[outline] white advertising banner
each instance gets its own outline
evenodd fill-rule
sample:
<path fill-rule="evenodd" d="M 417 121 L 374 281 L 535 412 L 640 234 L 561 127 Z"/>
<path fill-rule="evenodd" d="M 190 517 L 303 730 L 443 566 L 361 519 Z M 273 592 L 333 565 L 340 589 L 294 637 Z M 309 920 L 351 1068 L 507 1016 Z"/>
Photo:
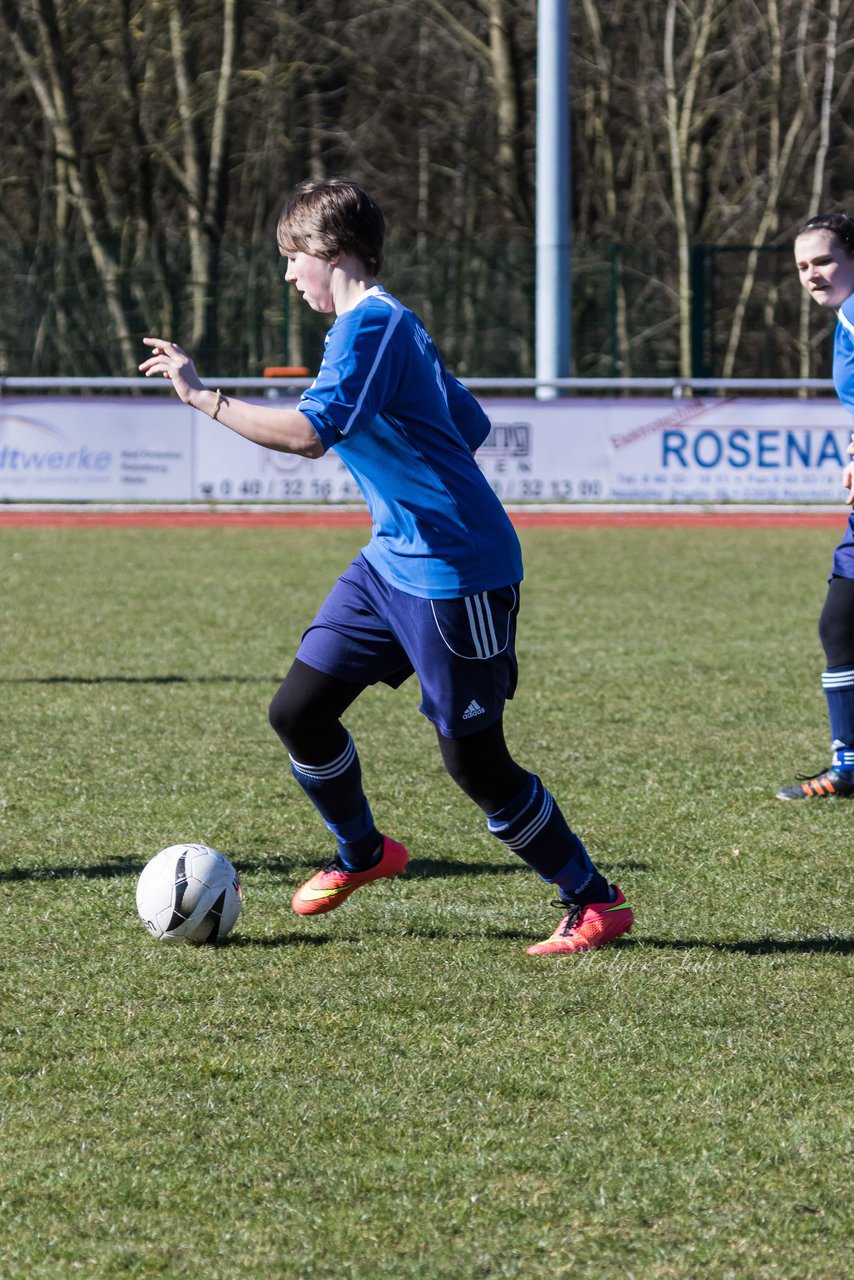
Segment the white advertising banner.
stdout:
<path fill-rule="evenodd" d="M 837 502 L 842 497 L 841 470 L 848 460 L 846 449 L 851 437 L 852 419 L 835 400 L 798 400 L 716 399 L 653 400 L 575 400 L 571 402 L 483 401 L 492 423 L 492 433 L 478 454 L 479 464 L 504 502 L 790 503 Z"/>
<path fill-rule="evenodd" d="M 210 421 L 200 419 L 197 426 L 195 454 L 195 475 L 192 497 L 198 501 L 288 503 L 302 504 L 354 502 L 361 501 L 361 494 L 347 469 L 332 450 L 319 459 L 314 460 L 261 448 Z"/>
<path fill-rule="evenodd" d="M 0 501 L 186 501 L 191 494 L 193 411 L 178 402 L 156 402 L 126 398 L 22 398 L 0 398 Z"/>
<path fill-rule="evenodd" d="M 498 496 L 506 503 L 835 503 L 841 499 L 841 473 L 851 432 L 851 419 L 835 400 L 694 398 L 678 400 L 595 399 L 519 400 L 481 399 L 493 426 L 476 458 Z M 360 502 L 360 492 L 333 449 L 316 462 L 256 447 L 171 398 L 0 398 L 0 501 L 252 502 L 305 504 Z"/>

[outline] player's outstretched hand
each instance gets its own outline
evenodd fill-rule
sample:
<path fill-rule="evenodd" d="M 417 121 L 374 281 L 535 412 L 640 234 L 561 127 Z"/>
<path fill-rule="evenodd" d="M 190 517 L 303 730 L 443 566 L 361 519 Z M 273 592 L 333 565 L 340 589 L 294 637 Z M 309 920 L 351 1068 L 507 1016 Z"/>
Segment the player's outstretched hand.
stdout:
<path fill-rule="evenodd" d="M 142 342 L 153 350 L 151 356 L 139 365 L 140 371 L 147 377 L 159 375 L 171 379 L 175 391 L 183 402 L 190 403 L 194 392 L 205 389 L 200 379 L 190 356 L 176 344 L 168 340 L 146 336 Z"/>

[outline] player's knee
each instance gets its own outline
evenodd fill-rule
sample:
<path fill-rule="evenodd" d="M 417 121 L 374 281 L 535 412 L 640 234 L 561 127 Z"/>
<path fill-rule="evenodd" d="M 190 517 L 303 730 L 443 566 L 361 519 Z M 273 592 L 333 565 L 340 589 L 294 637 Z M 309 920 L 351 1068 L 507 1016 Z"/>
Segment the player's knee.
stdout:
<path fill-rule="evenodd" d="M 460 739 L 452 739 L 439 735 L 440 750 L 446 771 L 459 788 L 486 813 L 494 812 L 520 791 L 528 775 L 511 757 L 504 742 L 503 731 L 499 723 L 478 734 Z"/>
<path fill-rule="evenodd" d="M 301 730 L 304 723 L 304 715 L 287 692 L 280 688 L 272 700 L 269 706 L 268 716 L 270 725 L 287 749 L 293 751 L 301 735 Z"/>
<path fill-rule="evenodd" d="M 471 771 L 464 759 L 456 751 L 442 751 L 443 764 L 449 776 L 464 793 L 470 796 L 472 791 L 471 776 Z"/>
<path fill-rule="evenodd" d="M 299 691 L 283 685 L 272 699 L 268 713 L 269 723 L 290 755 L 297 760 L 331 759 L 342 750 L 341 739 L 347 734 L 338 719 L 326 713 L 310 699 L 299 697 Z"/>

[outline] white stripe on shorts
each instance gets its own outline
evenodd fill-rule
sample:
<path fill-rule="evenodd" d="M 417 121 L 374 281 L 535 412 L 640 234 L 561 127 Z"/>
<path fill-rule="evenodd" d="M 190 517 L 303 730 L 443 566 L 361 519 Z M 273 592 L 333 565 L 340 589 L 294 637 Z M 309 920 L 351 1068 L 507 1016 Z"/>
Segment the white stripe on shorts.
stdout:
<path fill-rule="evenodd" d="M 483 658 L 494 657 L 501 651 L 495 631 L 487 592 L 478 595 L 465 597 L 465 605 L 468 616 L 473 643 L 478 657 Z"/>

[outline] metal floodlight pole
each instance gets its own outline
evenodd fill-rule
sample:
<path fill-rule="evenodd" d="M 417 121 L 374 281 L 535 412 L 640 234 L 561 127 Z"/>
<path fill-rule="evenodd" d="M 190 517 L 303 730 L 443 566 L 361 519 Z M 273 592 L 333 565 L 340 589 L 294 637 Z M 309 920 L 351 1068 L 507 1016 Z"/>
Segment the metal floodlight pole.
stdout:
<path fill-rule="evenodd" d="M 571 225 L 570 130 L 568 57 L 569 51 L 569 0 L 539 0 L 537 22 L 536 227 L 536 378 L 545 381 L 569 376 L 571 367 Z M 555 388 L 539 387 L 538 396 L 549 397 L 557 394 Z"/>

